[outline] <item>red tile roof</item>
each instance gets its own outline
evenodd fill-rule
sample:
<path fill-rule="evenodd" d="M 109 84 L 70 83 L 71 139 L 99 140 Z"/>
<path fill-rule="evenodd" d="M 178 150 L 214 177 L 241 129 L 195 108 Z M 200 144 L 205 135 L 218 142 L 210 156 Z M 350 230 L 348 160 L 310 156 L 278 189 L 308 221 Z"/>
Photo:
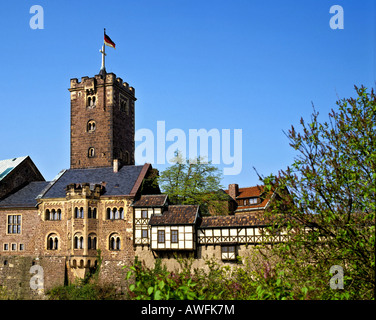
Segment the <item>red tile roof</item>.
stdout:
<path fill-rule="evenodd" d="M 264 186 L 251 186 L 253 187 L 239 188 L 239 192 L 235 200 L 242 200 L 244 199 L 257 197 L 260 198 L 264 191 Z M 263 198 L 261 202 L 257 204 L 247 205 L 243 205 L 242 201 L 238 207 L 238 209 L 257 208 L 263 208 L 266 206 L 270 199 L 273 193 L 269 193 L 269 195 Z M 229 190 L 223 190 L 228 194 L 229 194 Z"/>

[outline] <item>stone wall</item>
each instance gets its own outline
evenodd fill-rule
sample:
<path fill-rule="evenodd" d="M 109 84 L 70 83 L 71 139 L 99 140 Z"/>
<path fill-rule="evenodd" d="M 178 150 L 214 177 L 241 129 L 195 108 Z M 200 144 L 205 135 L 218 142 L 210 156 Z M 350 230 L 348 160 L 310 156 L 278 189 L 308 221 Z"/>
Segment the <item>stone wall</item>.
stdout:
<path fill-rule="evenodd" d="M 65 257 L 49 257 L 43 258 L 27 256 L 10 256 L 0 255 L 0 285 L 4 288 L 7 293 L 7 298 L 20 300 L 41 299 L 45 299 L 45 292 L 54 287 L 59 285 L 63 285 L 65 280 Z M 41 266 L 43 274 L 38 277 L 38 272 L 30 268 L 37 265 Z M 31 280 L 38 288 L 32 288 L 30 284 Z"/>

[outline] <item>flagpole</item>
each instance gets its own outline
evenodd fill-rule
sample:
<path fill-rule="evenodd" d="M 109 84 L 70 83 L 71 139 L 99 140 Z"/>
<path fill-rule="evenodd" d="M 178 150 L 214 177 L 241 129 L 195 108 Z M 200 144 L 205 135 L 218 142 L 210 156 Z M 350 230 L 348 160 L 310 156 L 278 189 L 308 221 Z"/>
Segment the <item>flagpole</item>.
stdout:
<path fill-rule="evenodd" d="M 102 48 L 100 51 L 102 55 L 102 63 L 100 71 L 100 74 L 104 74 L 106 73 L 105 64 L 105 55 L 106 57 L 105 49 L 105 43 L 103 39 L 103 43 Z M 106 29 L 104 27 L 104 38 L 106 34 Z"/>

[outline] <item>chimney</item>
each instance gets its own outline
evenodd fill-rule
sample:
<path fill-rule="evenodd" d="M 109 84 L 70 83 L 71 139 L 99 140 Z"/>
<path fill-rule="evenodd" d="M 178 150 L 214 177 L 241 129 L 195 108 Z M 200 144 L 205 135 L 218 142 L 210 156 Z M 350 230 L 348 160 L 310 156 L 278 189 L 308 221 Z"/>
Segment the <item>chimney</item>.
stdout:
<path fill-rule="evenodd" d="M 119 161 L 118 159 L 114 159 L 113 162 L 113 172 L 116 173 L 118 172 L 119 168 Z"/>
<path fill-rule="evenodd" d="M 239 191 L 238 184 L 229 184 L 229 194 L 235 201 L 236 199 L 236 198 L 239 193 Z"/>

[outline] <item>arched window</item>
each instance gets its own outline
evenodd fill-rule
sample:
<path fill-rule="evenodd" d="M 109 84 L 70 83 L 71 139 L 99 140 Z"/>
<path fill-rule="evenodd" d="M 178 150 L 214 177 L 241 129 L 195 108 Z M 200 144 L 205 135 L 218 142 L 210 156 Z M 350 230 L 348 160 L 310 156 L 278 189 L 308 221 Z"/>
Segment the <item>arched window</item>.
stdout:
<path fill-rule="evenodd" d="M 107 208 L 107 219 L 112 220 L 124 219 L 124 209 L 122 208 L 119 209 L 115 207 L 113 208 Z"/>
<path fill-rule="evenodd" d="M 130 162 L 129 152 L 127 151 L 125 151 L 125 163 L 127 164 L 131 163 Z"/>
<path fill-rule="evenodd" d="M 121 240 L 119 235 L 117 234 L 111 234 L 109 240 L 109 250 L 120 250 L 121 248 Z"/>
<path fill-rule="evenodd" d="M 88 95 L 87 98 L 87 107 L 90 107 L 91 108 L 96 106 L 96 96 L 94 95 Z"/>
<path fill-rule="evenodd" d="M 88 120 L 87 127 L 87 132 L 91 132 L 95 131 L 96 127 L 96 124 L 94 120 L 90 120 L 89 122 Z"/>
<path fill-rule="evenodd" d="M 94 250 L 96 249 L 97 241 L 96 235 L 93 233 L 91 234 L 89 234 L 88 239 L 88 249 L 94 249 Z"/>
<path fill-rule="evenodd" d="M 46 209 L 45 214 L 45 220 L 50 220 L 50 210 L 48 209 Z"/>
<path fill-rule="evenodd" d="M 57 212 L 57 220 L 61 220 L 61 209 L 58 209 Z"/>
<path fill-rule="evenodd" d="M 97 209 L 95 208 L 89 207 L 88 210 L 88 218 L 96 219 L 97 217 Z"/>
<path fill-rule="evenodd" d="M 95 155 L 95 149 L 92 147 L 91 146 L 88 150 L 88 156 L 89 158 L 93 158 Z"/>
<path fill-rule="evenodd" d="M 58 244 L 59 242 L 57 234 L 53 233 L 47 237 L 47 250 L 58 250 Z"/>
<path fill-rule="evenodd" d="M 74 249 L 83 249 L 84 244 L 83 237 L 80 233 L 79 233 L 74 236 Z"/>
<path fill-rule="evenodd" d="M 113 209 L 114 215 L 114 219 L 119 219 L 120 215 L 119 216 L 119 212 L 117 208 L 115 208 Z"/>
<path fill-rule="evenodd" d="M 74 218 L 84 218 L 84 211 L 83 207 L 77 208 L 79 207 L 75 207 L 74 212 Z"/>

